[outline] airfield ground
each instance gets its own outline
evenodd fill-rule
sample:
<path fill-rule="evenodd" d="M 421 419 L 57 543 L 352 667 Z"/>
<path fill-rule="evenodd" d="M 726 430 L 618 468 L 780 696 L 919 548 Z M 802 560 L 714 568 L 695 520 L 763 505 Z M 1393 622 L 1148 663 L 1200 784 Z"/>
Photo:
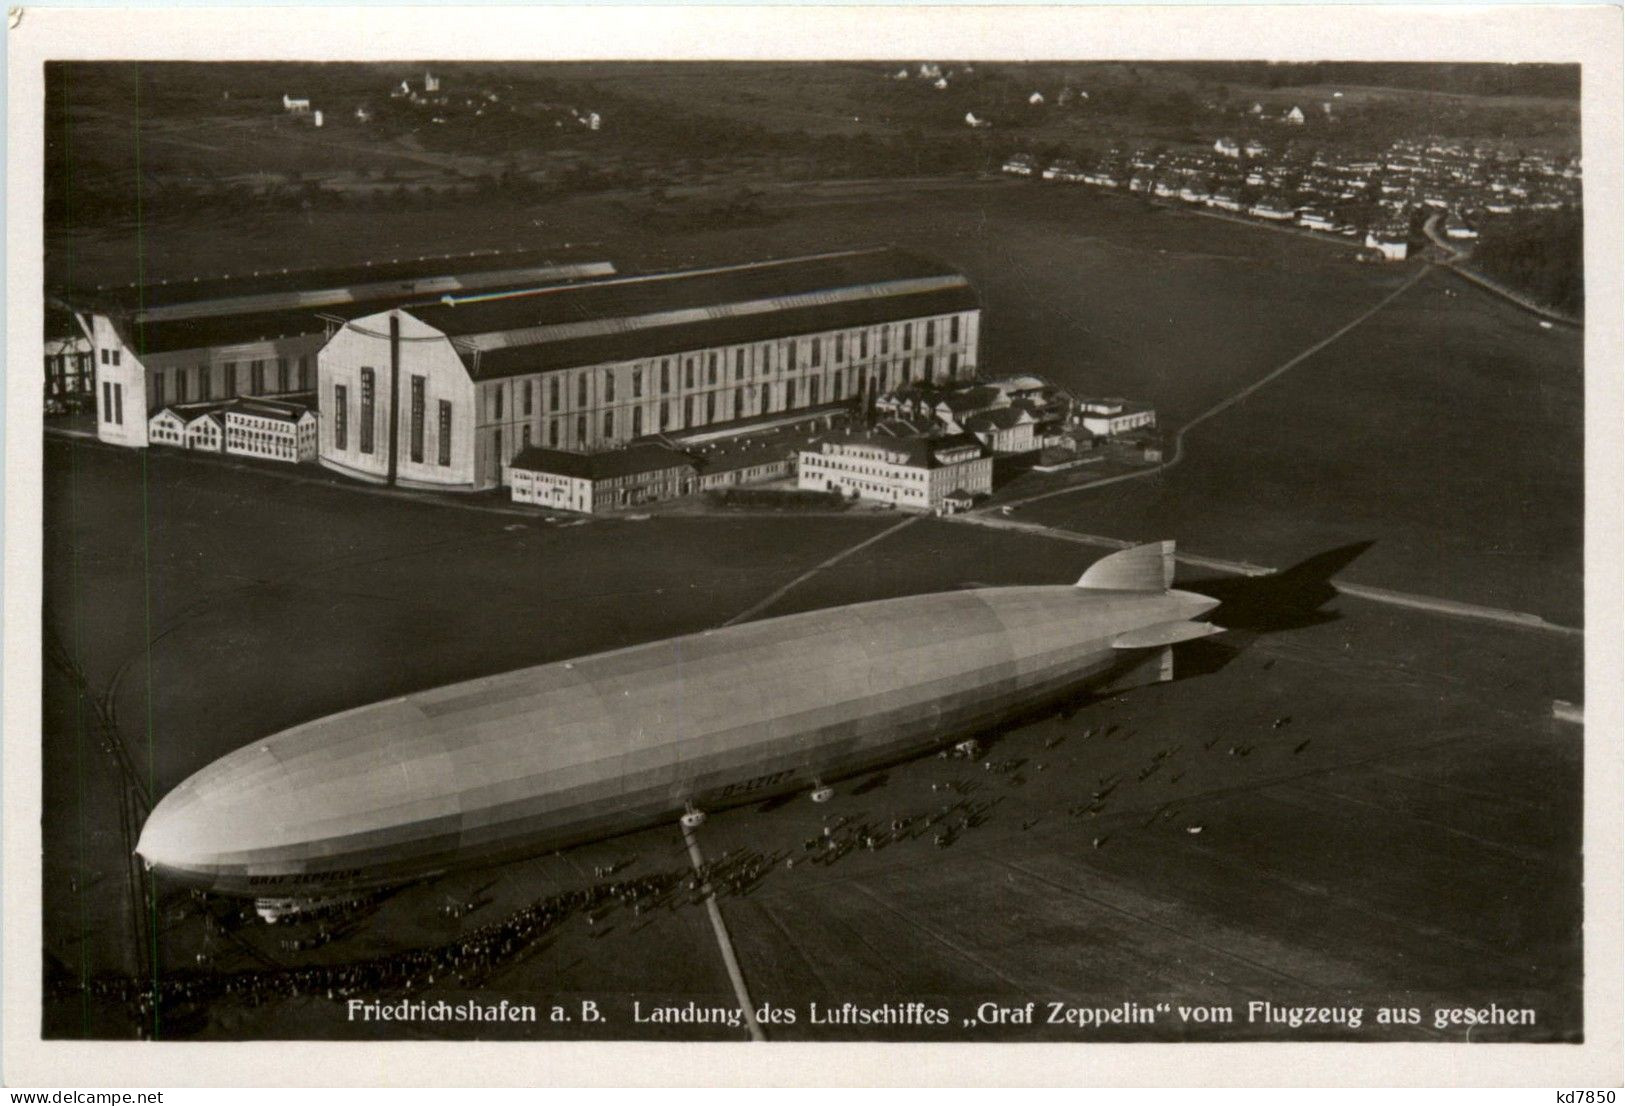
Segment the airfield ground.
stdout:
<path fill-rule="evenodd" d="M 474 249 L 558 246 L 562 254 L 609 258 L 627 272 L 896 242 L 958 266 L 970 276 L 985 304 L 981 363 L 989 372 L 1040 372 L 1084 395 L 1125 395 L 1154 402 L 1164 429 L 1178 427 L 1364 313 L 1413 274 L 1416 264 L 1362 266 L 1344 243 L 1287 235 L 1082 188 L 1013 181 L 942 180 L 786 187 L 769 194 L 763 224 L 651 227 L 632 218 L 614 196 L 584 197 L 531 208 L 266 214 L 245 220 L 227 241 L 211 227 L 178 222 L 145 228 L 140 256 L 147 279 Z M 1519 609 L 1577 626 L 1582 609 L 1583 383 L 1581 336 L 1568 328 L 1542 329 L 1535 318 L 1444 272 L 1433 272 L 1352 333 L 1190 437 L 1190 460 L 1164 478 L 1121 486 L 1109 494 L 1047 502 L 1036 520 L 1129 538 L 1173 534 L 1213 555 L 1277 564 L 1302 550 L 1374 539 L 1376 546 L 1349 569 L 1350 579 Z M 137 276 L 130 236 L 85 233 L 52 242 L 55 265 L 112 282 Z M 1004 490 L 1016 499 L 1055 482 L 1031 476 Z"/>
<path fill-rule="evenodd" d="M 912 998 L 955 1011 L 947 1036 L 1073 1036 L 1066 1028 L 958 1025 L 982 1001 L 1245 1003 L 1532 1007 L 1539 1021 L 1518 1039 L 1572 1039 L 1578 1030 L 1581 730 L 1551 720 L 1552 698 L 1579 699 L 1579 638 L 1495 627 L 1339 598 L 1332 622 L 1235 638 L 1186 658 L 1192 677 L 1011 730 L 989 752 L 1010 771 L 930 758 L 847 784 L 827 807 L 796 800 L 713 815 L 698 835 L 709 857 L 743 849 L 794 857 L 836 817 L 881 822 L 963 801 L 987 805 L 984 821 L 941 849 L 927 836 L 784 871 L 721 903 L 753 1001 L 794 1008 Z M 160 794 L 218 755 L 293 722 L 418 687 L 720 623 L 831 555 L 896 523 L 880 518 L 603 520 L 573 527 L 304 485 L 182 457 L 51 442 L 48 493 L 75 517 L 50 526 L 52 628 L 72 641 L 90 687 L 106 688 L 132 760 Z M 69 975 L 149 971 L 154 927 L 161 972 L 194 972 L 199 951 L 215 972 L 364 957 L 441 942 L 550 893 L 594 883 L 595 866 L 632 860 L 623 876 L 682 869 L 686 856 L 674 827 L 496 869 L 463 873 L 392 896 L 332 945 L 293 954 L 280 943 L 311 928 L 250 925 L 210 938 L 186 897 L 165 894 L 152 915 L 135 908 L 116 814 L 119 783 L 90 726 L 76 727 L 60 674 L 47 672 L 45 911 L 50 954 Z M 591 927 L 578 916 L 479 988 L 493 1002 L 599 1001 L 611 1024 L 540 1027 L 541 1034 L 668 1035 L 661 1027 L 630 1025 L 630 1003 L 733 1003 L 704 909 L 686 905 L 639 918 L 618 910 Z M 1093 555 L 1066 541 L 925 520 L 888 536 L 792 590 L 764 614 L 959 585 L 1069 581 Z M 160 1036 L 354 1036 L 378 1031 L 346 1020 L 344 1004 L 319 996 L 255 1006 L 224 1002 L 170 1021 Z M 73 999 L 50 1010 L 52 1035 L 131 1033 L 123 1013 Z M 1145 1037 L 1278 1036 L 1278 1026 L 1180 1026 L 1165 1020 Z M 1069 813 L 1113 777 L 1120 781 L 1097 816 Z M 439 907 L 474 896 L 490 901 L 457 922 Z M 776 1037 L 866 1035 L 805 1026 L 775 1028 Z"/>
<path fill-rule="evenodd" d="M 1472 1035 L 1574 1040 L 1580 1030 L 1580 729 L 1552 721 L 1552 699 L 1581 699 L 1581 640 L 1343 599 L 1336 620 L 1232 638 L 1185 658 L 1199 675 L 1014 729 L 991 752 L 1009 771 L 929 758 L 844 787 L 833 802 L 720 813 L 699 831 L 708 856 L 742 848 L 795 854 L 833 818 L 882 819 L 959 802 L 992 802 L 982 823 L 940 849 L 929 836 L 771 874 L 750 894 L 721 901 L 752 999 L 789 1006 L 915 998 L 969 1015 L 980 1001 L 1136 1002 L 1330 1004 L 1533 1007 L 1535 1026 Z M 717 624 L 748 609 L 821 562 L 896 523 L 893 517 L 604 519 L 566 527 L 178 456 L 51 440 L 46 449 L 47 643 L 104 706 L 137 774 L 159 795 L 217 756 L 292 723 L 413 689 Z M 1014 518 L 1120 538 L 1177 538 L 1185 551 L 1279 566 L 1352 542 L 1373 542 L 1341 578 L 1581 622 L 1581 340 L 1433 272 L 1351 334 L 1188 436 L 1186 460 L 1170 473 L 1021 506 Z M 1359 316 L 1413 275 L 1414 266 L 1357 266 L 1344 248 L 1069 190 L 973 182 L 785 190 L 769 225 L 662 232 L 617 222 L 603 197 L 532 211 L 284 216 L 246 225 L 230 248 L 249 267 L 339 262 L 303 253 L 313 239 L 379 255 L 572 241 L 629 269 L 896 241 L 964 267 L 984 295 L 986 367 L 1045 372 L 1083 393 L 1143 396 L 1174 429 Z M 189 971 L 202 951 L 215 971 L 364 956 L 439 942 L 555 890 L 593 883 L 593 866 L 637 857 L 630 874 L 684 867 L 681 837 L 670 828 L 402 891 L 334 944 L 293 954 L 278 943 L 293 930 L 246 927 L 210 941 L 184 897 L 143 913 L 127 859 L 133 813 L 91 707 L 48 665 L 45 704 L 45 927 L 51 972 L 62 980 L 118 972 Z M 488 998 L 544 1002 L 571 997 L 734 1002 L 703 908 L 567 924 L 481 988 Z M 761 614 L 958 586 L 1072 580 L 1095 554 L 1069 541 L 923 520 L 808 578 Z M 160 1035 L 281 1037 L 363 1035 L 337 1002 L 310 997 L 254 1007 L 217 1004 L 159 1029 Z M 146 228 L 149 277 L 218 257 L 219 237 L 182 225 Z M 47 1010 L 50 1035 L 127 1036 L 135 1030 L 124 1011 L 71 998 Z M 129 255 L 84 234 L 55 252 L 115 280 Z M 1278 1027 L 1161 1022 L 1141 1037 L 1281 1037 Z M 609 1006 L 609 1025 L 524 1028 L 545 1034 L 660 1035 Z M 956 1025 L 947 1036 L 1068 1036 L 1054 1027 Z M 492 901 L 458 922 L 438 908 L 479 888 Z M 1068 813 L 1111 776 L 1122 780 L 1095 817 Z M 1026 476 L 1003 493 L 1013 499 L 1054 485 Z M 801 1021 L 770 1036 L 831 1036 Z M 1446 1036 L 1426 1025 L 1394 1036 Z"/>

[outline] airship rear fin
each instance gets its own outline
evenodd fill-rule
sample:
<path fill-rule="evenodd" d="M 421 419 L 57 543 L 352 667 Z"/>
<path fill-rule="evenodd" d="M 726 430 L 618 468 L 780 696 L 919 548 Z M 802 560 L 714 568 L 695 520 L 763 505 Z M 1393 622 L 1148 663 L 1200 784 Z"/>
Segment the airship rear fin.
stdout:
<path fill-rule="evenodd" d="M 1175 542 L 1170 540 L 1141 545 L 1110 554 L 1091 565 L 1077 583 L 1077 587 L 1093 590 L 1120 591 L 1166 591 L 1173 583 Z"/>
<path fill-rule="evenodd" d="M 1122 633 L 1112 639 L 1112 647 L 1118 649 L 1136 649 L 1162 647 L 1206 637 L 1222 632 L 1221 628 L 1208 623 L 1184 620 L 1176 620 L 1143 627 Z"/>

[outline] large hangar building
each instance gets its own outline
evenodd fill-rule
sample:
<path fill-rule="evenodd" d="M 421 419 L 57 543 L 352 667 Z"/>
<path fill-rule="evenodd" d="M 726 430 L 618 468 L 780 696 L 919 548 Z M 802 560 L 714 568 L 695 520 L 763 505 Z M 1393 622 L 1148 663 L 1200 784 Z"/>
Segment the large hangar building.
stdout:
<path fill-rule="evenodd" d="M 155 282 L 132 286 L 57 290 L 48 296 L 49 306 L 69 311 L 93 358 L 97 435 L 102 441 L 136 448 L 149 445 L 149 418 L 168 405 L 307 392 L 316 386 L 316 355 L 345 317 L 450 293 L 499 290 L 612 275 L 613 266 L 605 262 L 555 263 L 536 251 L 420 257 L 340 268 L 275 271 L 238 276 Z"/>
<path fill-rule="evenodd" d="M 910 381 L 964 381 L 976 372 L 980 307 L 974 290 L 962 273 L 895 248 L 876 248 L 720 267 L 438 297 L 350 318 L 321 348 L 318 358 L 321 464 L 361 480 L 438 489 L 483 490 L 509 483 L 511 461 L 528 447 L 589 453 L 617 449 L 643 437 L 753 420 L 877 393 Z"/>

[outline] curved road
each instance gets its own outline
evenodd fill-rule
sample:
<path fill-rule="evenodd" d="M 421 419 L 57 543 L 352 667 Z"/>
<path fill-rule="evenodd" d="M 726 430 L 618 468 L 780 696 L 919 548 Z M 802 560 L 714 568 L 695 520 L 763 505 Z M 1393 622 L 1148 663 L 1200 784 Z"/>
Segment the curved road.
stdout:
<path fill-rule="evenodd" d="M 1581 320 L 1541 305 L 1467 266 L 1471 254 L 1456 247 L 1438 233 L 1438 226 L 1441 216 L 1434 213 L 1424 224 L 1424 232 L 1434 246 L 1446 254 L 1446 260 L 1440 263 L 1463 278 L 1523 309 L 1543 319 L 1573 327 L 1584 325 Z"/>

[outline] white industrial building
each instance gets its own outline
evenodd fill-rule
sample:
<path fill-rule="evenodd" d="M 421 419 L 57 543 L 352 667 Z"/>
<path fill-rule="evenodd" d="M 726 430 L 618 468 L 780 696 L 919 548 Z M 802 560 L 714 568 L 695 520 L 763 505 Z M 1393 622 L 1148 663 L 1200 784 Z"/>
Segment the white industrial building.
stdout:
<path fill-rule="evenodd" d="M 311 404 L 314 394 L 306 393 L 299 397 L 277 398 L 245 397 L 226 403 L 175 404 L 163 407 L 148 419 L 148 444 L 255 457 L 291 463 L 315 462 L 317 455 L 317 415 Z"/>
<path fill-rule="evenodd" d="M 798 486 L 804 490 L 837 491 L 848 496 L 890 504 L 902 508 L 944 512 L 946 498 L 958 491 L 974 498 L 992 491 L 993 459 L 980 440 L 970 433 L 934 437 L 911 432 L 914 428 L 901 420 L 894 420 L 901 425 L 894 430 L 890 422 L 883 422 L 872 431 L 843 435 L 822 442 L 819 451 L 803 451 L 799 457 Z"/>
<path fill-rule="evenodd" d="M 322 348 L 318 360 L 321 464 L 357 479 L 425 488 L 481 490 L 504 484 L 513 458 L 530 448 L 588 454 L 619 449 L 646 436 L 712 427 L 725 434 L 729 424 L 844 401 L 910 381 L 966 381 L 976 372 L 980 310 L 975 293 L 962 273 L 901 251 L 878 248 L 720 267 L 444 297 L 349 318 Z"/>
<path fill-rule="evenodd" d="M 244 398 L 231 403 L 223 411 L 225 453 L 293 463 L 315 461 L 317 457 L 317 416 L 312 408 L 302 403 L 260 398 Z"/>
<path fill-rule="evenodd" d="M 455 292 L 499 289 L 612 274 L 613 266 L 603 262 L 555 264 L 532 252 L 391 260 L 337 269 L 267 272 L 228 277 L 163 281 L 128 287 L 52 290 L 47 306 L 67 310 L 90 343 L 99 440 L 140 448 L 148 444 L 151 417 L 168 405 L 230 401 L 236 397 L 304 393 L 315 387 L 317 353 L 344 317 Z"/>
<path fill-rule="evenodd" d="M 577 453 L 535 447 L 521 451 L 508 468 L 507 480 L 513 502 L 590 513 L 659 502 L 685 495 L 695 490 L 696 470 L 693 462 L 686 454 L 656 443 L 642 443 L 622 449 L 596 453 Z"/>

